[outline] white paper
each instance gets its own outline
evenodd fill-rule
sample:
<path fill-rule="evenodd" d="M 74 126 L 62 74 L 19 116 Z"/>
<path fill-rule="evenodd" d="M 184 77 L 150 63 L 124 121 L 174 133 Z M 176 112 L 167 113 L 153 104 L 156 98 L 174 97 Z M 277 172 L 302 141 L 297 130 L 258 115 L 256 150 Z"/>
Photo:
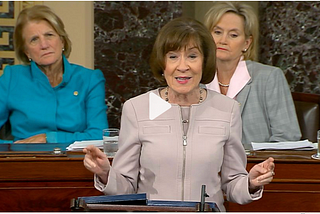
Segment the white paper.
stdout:
<path fill-rule="evenodd" d="M 303 140 L 301 141 L 295 141 L 277 142 L 264 142 L 260 143 L 252 142 L 251 144 L 254 151 L 263 150 L 313 150 L 317 148 L 317 145 L 315 145 L 311 142 L 308 140 Z"/>
<path fill-rule="evenodd" d="M 103 140 L 91 140 L 89 141 L 76 141 L 68 146 L 66 149 L 68 151 L 78 151 L 83 149 L 89 145 L 93 145 L 97 147 L 102 149 L 103 147 Z"/>

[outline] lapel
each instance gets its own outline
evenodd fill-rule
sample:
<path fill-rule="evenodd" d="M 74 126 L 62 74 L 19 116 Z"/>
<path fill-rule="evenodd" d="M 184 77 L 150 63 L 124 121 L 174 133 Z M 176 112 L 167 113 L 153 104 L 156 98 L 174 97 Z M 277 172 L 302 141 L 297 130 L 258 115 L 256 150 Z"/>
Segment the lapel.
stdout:
<path fill-rule="evenodd" d="M 251 66 L 251 61 L 246 61 L 248 71 L 251 77 L 247 84 L 246 85 L 238 94 L 236 98 L 236 100 L 240 103 L 240 107 L 241 113 L 242 115 L 243 110 L 245 105 L 251 88 L 252 78 L 253 74 L 252 73 L 251 67 L 250 64 Z"/>
<path fill-rule="evenodd" d="M 241 91 L 237 96 L 236 99 L 239 103 L 240 105 L 241 115 L 242 113 L 242 112 L 246 103 L 247 99 L 249 93 L 251 88 L 250 83 L 252 82 L 251 78 L 250 80 L 247 84 Z"/>

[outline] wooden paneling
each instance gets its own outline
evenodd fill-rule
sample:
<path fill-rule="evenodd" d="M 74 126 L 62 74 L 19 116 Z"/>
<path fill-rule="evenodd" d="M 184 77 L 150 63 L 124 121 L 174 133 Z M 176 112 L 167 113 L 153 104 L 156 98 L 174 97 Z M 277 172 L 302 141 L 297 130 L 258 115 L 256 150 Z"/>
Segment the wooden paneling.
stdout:
<path fill-rule="evenodd" d="M 95 190 L 93 186 L 93 174 L 86 170 L 83 164 L 83 155 L 69 153 L 65 156 L 55 157 L 54 156 L 42 157 L 32 156 L 34 157 L 6 157 L 0 154 L 0 212 L 21 211 L 70 211 L 70 205 L 71 199 L 83 196 L 87 196 L 102 195 L 99 191 Z M 235 212 L 249 211 L 258 212 L 305 212 L 320 211 L 320 161 L 311 159 L 311 155 L 316 151 L 262 151 L 260 152 L 252 152 L 248 159 L 248 164 L 247 169 L 250 170 L 253 165 L 262 161 L 270 156 L 274 157 L 276 166 L 275 171 L 276 174 L 271 184 L 265 186 L 263 197 L 259 200 L 246 205 L 242 205 L 226 202 L 226 207 L 228 211 Z"/>
<path fill-rule="evenodd" d="M 0 173 L 0 212 L 19 211 L 70 211 L 70 200 L 79 196 L 87 196 L 102 195 L 99 191 L 95 190 L 93 184 L 93 174 L 83 167 L 83 155 L 72 155 L 71 153 L 63 157 L 57 157 L 53 156 L 43 157 L 20 157 L 16 156 L 6 157 L 3 154 L 0 159 L 0 168 L 2 173 Z"/>
<path fill-rule="evenodd" d="M 320 211 L 320 161 L 311 159 L 311 155 L 317 151 L 281 151 L 271 152 L 264 151 L 260 152 L 256 152 L 251 156 L 248 157 L 248 163 L 247 170 L 250 170 L 253 165 L 262 161 L 268 157 L 271 156 L 275 158 L 275 176 L 271 184 L 265 186 L 263 196 L 260 200 L 251 203 L 246 205 L 239 205 L 234 203 L 228 202 L 225 204 L 228 211 L 233 212 L 283 212 L 281 211 L 290 212 L 307 212 Z"/>

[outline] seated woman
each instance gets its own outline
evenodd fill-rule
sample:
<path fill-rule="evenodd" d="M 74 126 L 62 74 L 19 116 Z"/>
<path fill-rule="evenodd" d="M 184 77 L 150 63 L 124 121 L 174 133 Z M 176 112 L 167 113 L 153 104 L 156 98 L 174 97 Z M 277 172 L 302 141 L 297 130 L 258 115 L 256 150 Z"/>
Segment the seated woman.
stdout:
<path fill-rule="evenodd" d="M 49 7 L 41 5 L 37 5 L 33 7 L 25 9 L 19 14 L 15 28 L 14 37 L 14 44 L 17 58 L 26 65 L 6 66 L 0 80 L 0 128 L 9 118 L 15 143 L 70 143 L 80 140 L 102 139 L 102 129 L 108 128 L 105 100 L 105 80 L 101 71 L 88 69 L 81 66 L 69 63 L 67 59 L 71 51 L 71 43 L 65 30 L 63 22 Z"/>
<path fill-rule="evenodd" d="M 245 147 L 249 147 L 252 142 L 292 141 L 300 140 L 301 134 L 291 93 L 286 79 L 281 69 L 271 66 L 262 64 L 254 61 L 257 57 L 258 35 L 258 20 L 252 8 L 249 6 L 240 2 L 217 2 L 207 13 L 205 17 L 205 24 L 210 31 L 213 37 L 217 47 L 217 69 L 214 80 L 211 83 L 207 84 L 207 88 L 216 91 L 236 100 L 240 103 L 241 114 L 243 126 L 242 142 Z"/>
<path fill-rule="evenodd" d="M 210 32 L 200 22 L 187 18 L 178 18 L 169 22 L 160 30 L 153 47 L 150 65 L 155 77 L 167 86 L 156 89 L 130 99 L 124 103 L 119 138 L 119 149 L 114 159 L 111 167 L 107 156 L 95 146 L 91 145 L 84 149 L 84 166 L 95 174 L 95 187 L 106 195 L 137 193 L 147 193 L 152 200 L 200 201 L 201 186 L 206 184 L 208 196 L 205 201 L 215 202 L 220 210 L 224 212 L 224 194 L 230 201 L 242 204 L 261 198 L 262 194 L 262 186 L 267 184 L 273 179 L 274 161 L 272 157 L 263 162 L 254 166 L 248 174 L 246 170 L 246 156 L 241 141 L 242 126 L 239 104 L 234 100 L 213 91 L 201 88 L 200 83 L 205 84 L 211 82 L 214 76 L 216 57 L 215 52 L 216 48 Z M 155 118 L 150 118 L 149 113 L 156 109 L 151 109 L 150 96 L 156 96 L 163 103 L 168 102 L 172 107 Z"/>

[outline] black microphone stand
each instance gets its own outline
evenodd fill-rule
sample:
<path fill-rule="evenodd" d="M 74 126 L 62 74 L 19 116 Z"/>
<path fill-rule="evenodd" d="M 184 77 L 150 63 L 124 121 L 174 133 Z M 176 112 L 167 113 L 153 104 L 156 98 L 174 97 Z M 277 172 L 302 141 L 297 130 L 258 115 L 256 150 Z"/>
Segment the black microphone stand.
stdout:
<path fill-rule="evenodd" d="M 202 185 L 201 191 L 201 195 L 200 208 L 200 212 L 204 212 L 205 210 L 205 197 L 209 197 L 209 196 L 206 192 L 206 185 Z"/>

